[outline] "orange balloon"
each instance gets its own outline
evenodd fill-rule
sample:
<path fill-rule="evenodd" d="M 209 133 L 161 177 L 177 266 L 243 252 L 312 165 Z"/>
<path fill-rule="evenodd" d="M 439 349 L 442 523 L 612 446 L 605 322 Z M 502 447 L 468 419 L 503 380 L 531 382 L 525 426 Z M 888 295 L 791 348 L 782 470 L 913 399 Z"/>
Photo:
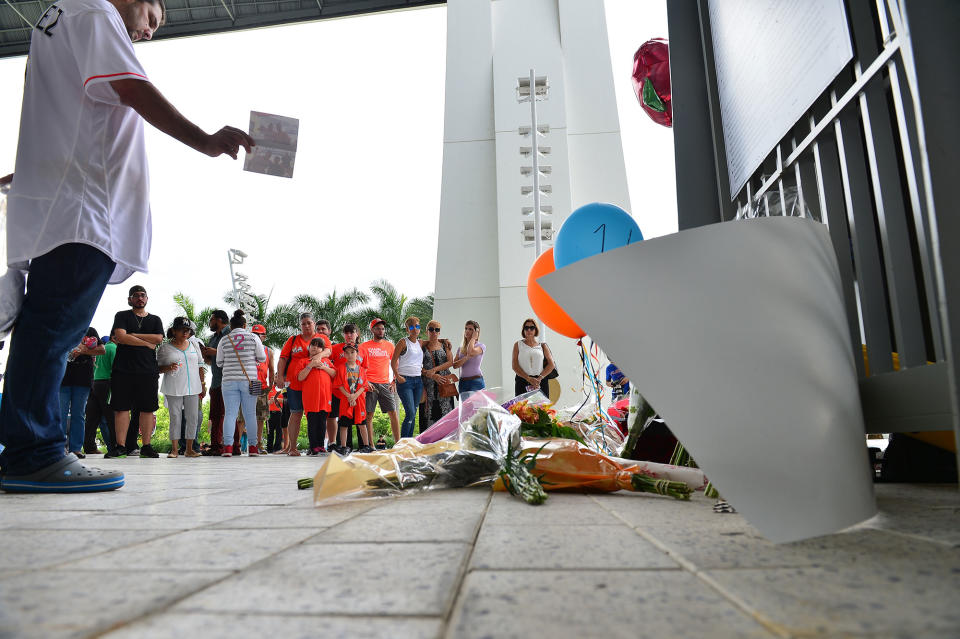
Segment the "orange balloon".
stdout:
<path fill-rule="evenodd" d="M 530 269 L 528 276 L 527 290 L 528 298 L 534 312 L 543 323 L 552 330 L 565 336 L 577 339 L 584 337 L 585 333 L 538 283 L 537 279 L 555 270 L 552 247 L 539 256 Z"/>

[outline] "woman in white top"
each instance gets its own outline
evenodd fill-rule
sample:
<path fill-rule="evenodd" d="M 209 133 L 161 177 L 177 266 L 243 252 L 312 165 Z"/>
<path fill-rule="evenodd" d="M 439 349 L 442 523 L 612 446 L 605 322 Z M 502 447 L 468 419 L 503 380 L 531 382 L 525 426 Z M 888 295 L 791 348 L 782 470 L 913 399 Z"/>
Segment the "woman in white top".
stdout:
<path fill-rule="evenodd" d="M 397 342 L 391 362 L 397 386 L 397 392 L 403 405 L 405 414 L 401 427 L 401 438 L 413 437 L 417 409 L 423 393 L 423 382 L 422 378 L 423 364 L 423 347 L 418 337 L 420 333 L 420 319 L 412 315 L 405 320 L 407 336 Z"/>
<path fill-rule="evenodd" d="M 240 453 L 239 441 L 236 452 L 233 450 L 234 428 L 238 413 L 242 408 L 247 436 L 249 456 L 259 456 L 257 435 L 256 402 L 258 394 L 250 394 L 249 383 L 257 380 L 257 363 L 266 361 L 266 352 L 258 336 L 246 329 L 246 321 L 242 310 L 236 310 L 230 321 L 231 331 L 217 345 L 216 364 L 222 367 L 222 391 L 225 409 L 224 424 L 232 426 L 224 428 L 223 438 L 224 444 L 222 456 L 231 457 L 234 452 Z"/>
<path fill-rule="evenodd" d="M 172 446 L 168 458 L 178 457 L 178 444 L 181 437 L 186 440 L 185 457 L 197 457 L 201 455 L 193 447 L 197 433 L 199 418 L 199 397 L 203 389 L 203 383 L 200 372 L 202 356 L 189 319 L 185 317 L 176 317 L 167 333 L 169 340 L 161 345 L 157 353 L 158 368 L 163 375 L 160 389 L 169 413 L 169 434 Z"/>
<path fill-rule="evenodd" d="M 531 318 L 524 320 L 521 334 L 523 338 L 515 343 L 512 356 L 512 368 L 516 374 L 515 383 L 515 395 L 520 395 L 538 387 L 545 396 L 549 397 L 548 376 L 556 367 L 550 350 L 545 342 L 540 342 L 538 338 L 539 330 L 537 322 Z"/>

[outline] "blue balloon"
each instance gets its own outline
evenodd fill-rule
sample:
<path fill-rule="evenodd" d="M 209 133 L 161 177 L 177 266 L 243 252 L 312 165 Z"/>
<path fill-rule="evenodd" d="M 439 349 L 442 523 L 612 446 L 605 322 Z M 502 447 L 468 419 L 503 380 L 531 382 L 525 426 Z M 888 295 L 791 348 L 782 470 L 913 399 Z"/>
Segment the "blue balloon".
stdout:
<path fill-rule="evenodd" d="M 604 203 L 590 203 L 579 208 L 566 219 L 557 233 L 554 251 L 555 268 L 561 268 L 585 258 L 643 240 L 643 236 L 637 223 L 628 213 L 615 205 Z"/>

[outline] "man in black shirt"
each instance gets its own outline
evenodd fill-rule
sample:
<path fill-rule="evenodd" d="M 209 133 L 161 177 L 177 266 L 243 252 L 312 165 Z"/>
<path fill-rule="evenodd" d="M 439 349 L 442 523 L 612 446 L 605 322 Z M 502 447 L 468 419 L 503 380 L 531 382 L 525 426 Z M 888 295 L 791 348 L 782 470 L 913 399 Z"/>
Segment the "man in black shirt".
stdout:
<path fill-rule="evenodd" d="M 150 444 L 154 422 L 154 413 L 158 408 L 159 372 L 156 359 L 156 347 L 162 342 L 164 334 L 163 324 L 159 317 L 148 313 L 145 308 L 149 298 L 143 286 L 136 285 L 130 288 L 128 300 L 131 310 L 117 312 L 113 327 L 117 349 L 114 361 L 111 382 L 111 407 L 115 412 L 118 457 L 126 456 L 126 448 L 120 443 L 125 441 L 130 422 L 130 410 L 139 410 L 139 425 L 142 441 L 140 457 L 159 457 Z"/>
<path fill-rule="evenodd" d="M 211 315 L 208 326 L 213 333 L 212 337 L 208 339 L 207 344 L 201 350 L 205 362 L 211 366 L 212 376 L 209 388 L 210 406 L 209 417 L 211 446 L 203 454 L 209 456 L 220 456 L 223 451 L 223 431 L 225 412 L 221 386 L 222 382 L 222 367 L 216 365 L 217 345 L 231 330 L 227 313 L 221 309 L 215 309 Z M 239 443 L 239 433 L 234 441 Z"/>

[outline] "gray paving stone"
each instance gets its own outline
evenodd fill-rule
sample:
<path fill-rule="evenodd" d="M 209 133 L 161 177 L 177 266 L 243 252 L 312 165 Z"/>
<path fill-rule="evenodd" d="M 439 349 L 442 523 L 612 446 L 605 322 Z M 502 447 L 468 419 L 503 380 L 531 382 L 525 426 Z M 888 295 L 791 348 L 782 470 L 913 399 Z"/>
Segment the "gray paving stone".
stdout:
<path fill-rule="evenodd" d="M 74 516 L 33 524 L 32 529 L 57 530 L 151 530 L 159 529 L 166 530 L 183 530 L 195 527 L 203 523 L 189 514 L 177 515 L 121 515 L 110 513 L 98 513 L 94 516 L 88 513 L 80 514 L 73 513 Z"/>
<path fill-rule="evenodd" d="M 301 528 L 314 528 L 318 531 L 350 519 L 370 510 L 373 504 L 367 502 L 354 502 L 324 507 L 314 507 L 312 503 L 297 507 L 293 505 L 282 508 L 274 508 L 235 518 L 215 524 L 211 528 L 280 528 L 284 527 Z"/>
<path fill-rule="evenodd" d="M 166 496 L 162 491 L 136 492 L 126 492 L 122 489 L 100 493 L 33 495 L 29 501 L 31 510 L 38 511 L 48 510 L 60 512 L 68 510 L 73 511 L 109 511 L 163 501 L 176 498 L 175 496 Z M 0 508 L 4 507 L 5 499 L 0 498 Z"/>
<path fill-rule="evenodd" d="M 297 489 L 295 482 L 289 482 L 286 486 L 282 484 L 278 486 L 248 488 L 242 491 L 222 491 L 205 497 L 210 501 L 219 505 L 267 505 L 278 506 L 290 504 L 301 501 L 304 497 L 303 492 Z"/>
<path fill-rule="evenodd" d="M 198 594 L 176 607 L 176 611 L 227 612 L 243 613 L 253 609 L 270 611 L 275 614 L 425 615 L 442 617 L 452 603 L 459 577 L 469 551 L 469 545 L 457 543 L 401 544 L 346 544 L 331 543 L 319 545 L 307 544 L 283 552 L 268 562 L 258 564 Z"/>
<path fill-rule="evenodd" d="M 204 639 L 237 639 L 243 637 L 281 637 L 285 639 L 355 639 L 359 637 L 371 639 L 434 639 L 441 635 L 443 624 L 441 618 L 387 617 L 373 617 L 277 615 L 256 614 L 252 615 L 227 615 L 207 613 L 176 613 L 157 614 L 104 635 L 104 639 L 167 639 L 174 636 L 190 638 L 196 636 L 201 628 Z"/>
<path fill-rule="evenodd" d="M 644 568 L 679 569 L 678 564 L 626 526 L 590 526 L 541 525 L 535 527 L 483 524 L 471 562 L 471 569 L 640 569 Z"/>
<path fill-rule="evenodd" d="M 913 556 L 919 560 L 931 552 L 948 552 L 947 547 L 933 542 L 915 540 L 888 532 L 867 527 L 851 528 L 844 532 L 791 543 L 773 544 L 748 525 L 744 527 L 733 522 L 729 527 L 691 528 L 684 524 L 660 524 L 637 527 L 655 538 L 668 548 L 671 555 L 686 560 L 700 569 L 733 568 L 759 568 L 850 565 L 866 562 L 881 562 L 894 549 L 903 556 Z M 918 542 L 923 550 L 916 553 L 914 542 Z"/>
<path fill-rule="evenodd" d="M 709 637 L 713 639 L 772 638 L 772 634 L 690 573 L 674 571 L 474 571 L 469 573 L 462 587 L 447 636 L 460 639 L 485 638 L 498 639 L 540 637 L 566 638 L 601 637 L 607 639 L 624 638 Z"/>
<path fill-rule="evenodd" d="M 739 515 L 714 515 L 711 500 L 697 493 L 690 503 L 626 492 L 599 495 L 555 494 L 538 508 L 487 488 L 430 492 L 388 500 L 366 500 L 314 507 L 310 491 L 296 491 L 294 479 L 315 474 L 317 459 L 270 456 L 257 459 L 139 460 L 93 460 L 93 465 L 123 469 L 129 481 L 117 492 L 82 495 L 0 495 L 0 637 L 96 636 L 113 628 L 115 636 L 230 635 L 234 637 L 273 632 L 280 636 L 511 636 L 682 636 L 765 636 L 766 630 L 725 602 L 741 601 L 781 634 L 909 639 L 960 636 L 955 603 L 960 569 L 959 494 L 954 486 L 877 485 L 879 516 L 838 534 L 791 544 L 771 545 Z M 458 593 L 472 538 L 484 516 L 465 589 Z M 132 546 L 127 563 L 110 564 L 115 549 Z M 455 598 L 458 603 L 453 627 L 442 626 Z M 674 566 L 673 558 L 700 572 L 700 578 Z"/>
<path fill-rule="evenodd" d="M 383 516 L 398 515 L 441 515 L 455 517 L 466 516 L 483 513 L 487 506 L 487 496 L 478 497 L 474 495 L 467 495 L 462 500 L 455 497 L 439 496 L 439 490 L 437 495 L 425 494 L 374 501 L 370 513 Z"/>
<path fill-rule="evenodd" d="M 219 505 L 213 497 L 196 497 L 164 502 L 122 509 L 113 513 L 119 515 L 186 515 L 192 518 L 196 523 L 217 523 L 238 517 L 245 516 L 268 510 L 270 506 L 242 505 Z"/>
<path fill-rule="evenodd" d="M 493 496 L 485 520 L 485 524 L 508 525 L 528 525 L 553 524 L 570 526 L 581 525 L 623 525 L 621 521 L 599 506 L 587 496 L 576 494 L 552 493 L 544 504 L 533 506 L 504 492 L 497 492 Z"/>
<path fill-rule="evenodd" d="M 8 510 L 4 508 L 0 517 L 0 529 L 25 528 L 29 529 L 34 527 L 38 524 L 42 524 L 48 522 L 77 516 L 81 513 L 70 511 L 45 511 L 23 510 L 18 509 L 14 510 Z"/>
<path fill-rule="evenodd" d="M 327 530 L 312 538 L 308 543 L 351 542 L 415 542 L 438 541 L 457 541 L 473 543 L 483 513 L 473 513 L 455 517 L 444 515 L 396 515 L 388 516 L 378 515 L 375 511 L 369 514 L 361 515 Z"/>
<path fill-rule="evenodd" d="M 895 531 L 906 534 L 919 536 L 955 546 L 960 546 L 960 493 L 955 485 L 921 485 L 879 484 L 875 486 L 879 513 L 860 526 Z"/>
<path fill-rule="evenodd" d="M 0 578 L 0 636 L 21 639 L 52 639 L 62 637 L 85 637 L 98 634 L 118 624 L 136 619 L 155 610 L 162 609 L 190 593 L 224 577 L 227 573 L 205 572 L 98 572 L 95 579 L 80 573 L 55 570 L 41 570 Z"/>
<path fill-rule="evenodd" d="M 253 529 L 239 533 L 235 531 L 203 529 L 170 534 L 127 548 L 124 555 L 135 559 L 122 565 L 122 569 L 137 571 L 174 569 L 193 570 L 241 570 L 256 562 L 275 554 L 316 534 L 314 529 L 283 528 L 279 529 Z M 117 567 L 113 562 L 104 562 L 102 557 L 93 557 L 60 566 L 64 570 L 98 571 Z"/>
<path fill-rule="evenodd" d="M 960 609 L 957 605 L 960 588 L 960 550 L 935 543 L 871 531 L 842 536 L 838 539 L 824 538 L 822 543 L 833 546 L 822 551 L 823 565 L 801 568 L 772 568 L 761 570 L 711 570 L 706 574 L 723 588 L 789 632 L 795 634 L 887 633 L 942 632 L 942 636 L 960 636 Z"/>
<path fill-rule="evenodd" d="M 104 563 L 102 554 L 116 549 L 134 545 L 141 541 L 158 537 L 169 533 L 163 530 L 149 531 L 66 531 L 32 530 L 17 534 L 7 534 L 3 535 L 1 556 L 4 569 L 11 570 L 32 569 L 41 569 L 81 558 L 95 557 L 94 561 Z"/>
<path fill-rule="evenodd" d="M 731 530 L 742 530 L 750 527 L 741 514 L 718 514 L 713 512 L 712 507 L 716 500 L 707 498 L 700 492 L 694 493 L 688 502 L 657 495 L 624 491 L 620 491 L 615 493 L 592 495 L 591 499 L 606 510 L 614 513 L 631 526 L 642 526 L 680 522 L 682 526 L 689 528 L 717 528 L 724 531 Z"/>

